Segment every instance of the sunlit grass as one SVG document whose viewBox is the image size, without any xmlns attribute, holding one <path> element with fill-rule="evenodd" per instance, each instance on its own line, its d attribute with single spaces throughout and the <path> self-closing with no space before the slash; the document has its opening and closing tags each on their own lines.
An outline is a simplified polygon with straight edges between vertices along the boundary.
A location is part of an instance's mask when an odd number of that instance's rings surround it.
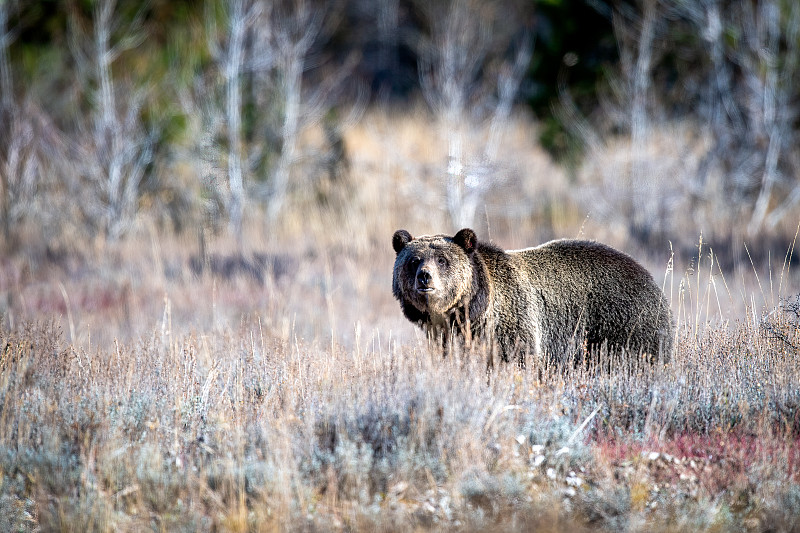
<svg viewBox="0 0 800 533">
<path fill-rule="evenodd" d="M 429 349 L 420 331 L 406 321 L 391 294 L 391 233 L 402 226 L 415 233 L 453 231 L 441 207 L 436 170 L 445 156 L 424 118 L 387 113 L 371 117 L 345 134 L 353 157 L 348 193 L 331 199 L 321 208 L 313 187 L 292 189 L 292 210 L 270 227 L 253 211 L 246 225 L 243 250 L 223 233 L 174 235 L 145 220 L 130 239 L 115 244 L 72 241 L 49 247 L 32 240 L 25 252 L 0 259 L 0 531 L 134 531 L 415 530 L 669 531 L 790 530 L 797 528 L 800 499 L 800 371 L 796 363 L 800 341 L 799 289 L 790 236 L 774 256 L 760 249 L 752 261 L 729 270 L 697 235 L 684 235 L 670 259 L 669 243 L 649 251 L 581 212 L 562 176 L 540 152 L 523 148 L 533 139 L 532 126 L 520 121 L 509 135 L 503 159 L 535 171 L 518 183 L 515 205 L 529 205 L 529 211 L 487 209 L 477 231 L 508 249 L 531 245 L 555 236 L 602 238 L 642 259 L 665 290 L 678 322 L 676 352 L 668 366 L 639 365 L 601 354 L 598 368 L 497 367 L 490 375 L 480 352 L 443 359 Z M 503 206 L 502 190 L 491 202 Z"/>
<path fill-rule="evenodd" d="M 730 526 L 744 520 L 788 520 L 781 499 L 798 497 L 799 376 L 790 347 L 798 338 L 796 317 L 789 315 L 770 323 L 787 338 L 765 335 L 763 327 L 708 328 L 698 340 L 682 332 L 675 360 L 665 367 L 639 366 L 628 372 L 501 368 L 489 377 L 479 353 L 441 360 L 423 347 L 379 339 L 378 332 L 358 334 L 352 347 L 320 345 L 269 333 L 253 322 L 236 329 L 175 336 L 154 332 L 129 345 L 118 343 L 92 350 L 68 344 L 57 325 L 41 322 L 2 332 L 0 428 L 3 514 L 10 528 L 136 530 L 141 528 L 238 530 L 283 528 L 408 527 L 589 527 L 646 530 L 671 524 L 704 530 L 721 520 Z"/>
</svg>

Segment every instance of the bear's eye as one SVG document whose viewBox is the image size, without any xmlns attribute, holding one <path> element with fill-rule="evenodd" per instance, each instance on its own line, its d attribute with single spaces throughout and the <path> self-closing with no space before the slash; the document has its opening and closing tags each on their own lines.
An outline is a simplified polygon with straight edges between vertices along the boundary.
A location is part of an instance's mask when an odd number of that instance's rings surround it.
<svg viewBox="0 0 800 533">
<path fill-rule="evenodd" d="M 409 264 L 410 268 L 415 270 L 418 266 L 420 263 L 420 258 L 416 257 L 413 257 L 409 262 Z"/>
<path fill-rule="evenodd" d="M 448 262 L 446 258 L 442 256 L 440 256 L 437 258 L 437 262 L 440 268 L 445 268 L 448 266 Z"/>
</svg>

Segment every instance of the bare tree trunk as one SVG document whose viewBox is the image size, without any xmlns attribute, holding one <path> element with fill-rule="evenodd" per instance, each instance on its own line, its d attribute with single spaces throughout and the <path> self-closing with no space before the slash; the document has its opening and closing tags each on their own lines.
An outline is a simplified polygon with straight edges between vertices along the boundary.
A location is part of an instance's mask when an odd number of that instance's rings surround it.
<svg viewBox="0 0 800 533">
<path fill-rule="evenodd" d="M 453 105 L 447 112 L 445 116 L 444 127 L 447 137 L 448 151 L 446 193 L 448 210 L 451 220 L 456 227 L 465 227 L 471 225 L 471 221 L 465 217 L 462 209 L 463 205 L 465 175 L 464 138 L 462 119 L 463 110 L 457 105 Z"/>
<path fill-rule="evenodd" d="M 655 30 L 656 13 L 655 0 L 646 0 L 644 4 L 644 13 L 638 42 L 636 63 L 632 81 L 632 90 L 631 131 L 633 150 L 639 150 L 646 144 L 649 131 L 647 104 L 650 82 L 652 58 L 652 52 Z"/>
<path fill-rule="evenodd" d="M 0 0 L 0 109 L 10 109 L 13 102 L 13 96 L 12 92 L 13 88 L 9 56 L 8 51 L 10 45 L 14 38 L 12 32 L 8 27 L 10 12 L 10 2 L 7 0 Z"/>
<path fill-rule="evenodd" d="M 303 58 L 295 55 L 286 59 L 284 66 L 282 94 L 285 106 L 283 124 L 281 130 L 281 136 L 283 143 L 278 163 L 273 176 L 272 194 L 270 199 L 268 213 L 270 218 L 274 220 L 283 207 L 288 189 L 291 167 L 296 158 L 297 136 L 299 132 L 301 101 L 303 62 Z"/>
<path fill-rule="evenodd" d="M 13 102 L 11 73 L 8 51 L 12 38 L 8 27 L 9 9 L 8 2 L 0 0 L 0 129 L 1 155 L 8 148 L 10 143 Z M 4 242 L 8 243 L 10 239 L 10 201 L 9 178 L 7 165 L 3 164 L 0 168 L 0 185 L 2 197 L 0 204 L 2 211 L 2 221 Z"/>
<path fill-rule="evenodd" d="M 95 118 L 94 133 L 95 145 L 106 158 L 107 183 L 106 187 L 108 207 L 107 219 L 105 223 L 108 233 L 115 237 L 118 230 L 113 230 L 120 222 L 122 204 L 121 185 L 123 178 L 119 155 L 120 151 L 118 132 L 115 92 L 111 77 L 111 66 L 113 58 L 110 47 L 110 34 L 115 0 L 103 0 L 95 7 L 94 18 L 94 56 L 97 80 L 99 81 L 99 111 Z"/>
<path fill-rule="evenodd" d="M 247 27 L 247 17 L 244 0 L 235 0 L 232 5 L 229 23 L 229 39 L 225 61 L 224 72 L 226 83 L 226 90 L 225 105 L 228 129 L 228 177 L 230 193 L 230 219 L 231 229 L 236 239 L 238 250 L 242 250 L 242 222 L 245 199 L 244 195 L 243 176 L 240 152 L 241 148 L 241 97 L 240 80 L 244 59 L 244 38 Z"/>
<path fill-rule="evenodd" d="M 631 82 L 632 92 L 630 162 L 628 181 L 630 197 L 634 199 L 630 204 L 632 210 L 631 218 L 634 229 L 642 237 L 646 238 L 651 231 L 654 223 L 650 218 L 658 206 L 646 206 L 646 209 L 636 209 L 641 201 L 660 202 L 659 198 L 654 198 L 648 189 L 651 179 L 647 167 L 643 162 L 650 132 L 647 107 L 650 86 L 653 48 L 656 18 L 656 0 L 644 0 L 643 17 L 641 21 L 641 29 L 638 37 L 636 61 Z"/>
<path fill-rule="evenodd" d="M 278 7 L 276 3 L 272 11 L 273 19 L 273 46 L 278 59 L 277 66 L 280 83 L 280 92 L 284 106 L 284 113 L 280 133 L 282 144 L 280 156 L 272 178 L 268 206 L 268 215 L 271 220 L 275 220 L 282 209 L 288 193 L 291 169 L 297 158 L 297 144 L 303 121 L 303 94 L 302 79 L 305 68 L 306 57 L 322 27 L 324 13 L 319 11 L 304 0 L 291 0 Z"/>
</svg>

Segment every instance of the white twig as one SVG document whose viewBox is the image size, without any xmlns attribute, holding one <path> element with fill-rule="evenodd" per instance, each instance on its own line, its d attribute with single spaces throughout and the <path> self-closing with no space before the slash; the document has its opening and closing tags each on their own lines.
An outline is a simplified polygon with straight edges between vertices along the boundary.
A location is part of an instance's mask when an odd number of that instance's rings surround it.
<svg viewBox="0 0 800 533">
<path fill-rule="evenodd" d="M 599 412 L 603 406 L 598 406 L 582 423 L 573 433 L 568 440 L 567 443 L 572 443 L 587 426 L 591 421 Z"/>
</svg>

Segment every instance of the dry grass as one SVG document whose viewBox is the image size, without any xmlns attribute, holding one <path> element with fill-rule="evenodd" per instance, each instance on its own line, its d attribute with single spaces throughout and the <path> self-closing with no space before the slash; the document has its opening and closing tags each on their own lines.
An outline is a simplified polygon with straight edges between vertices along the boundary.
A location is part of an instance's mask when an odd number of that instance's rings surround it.
<svg viewBox="0 0 800 533">
<path fill-rule="evenodd" d="M 570 200 L 566 179 L 533 148 L 532 126 L 519 122 L 504 149 L 510 176 L 535 168 L 514 200 L 529 211 L 487 212 L 484 232 L 509 249 L 557 235 L 599 237 L 641 256 L 664 285 L 680 323 L 677 353 L 666 367 L 645 367 L 603 360 L 615 369 L 517 369 L 509 364 L 488 377 L 480 353 L 442 359 L 431 353 L 390 296 L 392 231 L 402 226 L 418 234 L 449 228 L 438 202 L 437 175 L 442 153 L 420 116 L 371 116 L 346 134 L 352 154 L 350 193 L 319 209 L 308 189 L 294 191 L 294 207 L 277 227 L 267 228 L 253 216 L 241 256 L 225 236 L 207 236 L 207 260 L 201 260 L 196 236 L 164 235 L 147 222 L 129 242 L 94 249 L 73 242 L 54 249 L 31 245 L 24 254 L 0 259 L 0 531 L 126 531 L 419 530 L 796 531 L 800 526 L 800 371 L 797 362 L 800 341 L 799 282 L 791 263 L 781 264 L 791 238 L 768 269 L 758 263 L 721 271 L 703 246 L 692 255 L 677 254 L 669 271 L 664 250 L 637 254 Z"/>
<path fill-rule="evenodd" d="M 675 359 L 668 367 L 591 372 L 503 368 L 488 379 L 482 359 L 476 355 L 442 360 L 421 346 L 357 329 L 350 349 L 324 338 L 303 342 L 293 328 L 285 336 L 253 318 L 236 328 L 181 335 L 156 330 L 131 343 L 92 347 L 70 345 L 56 324 L 41 322 L 2 332 L 0 440 L 4 529 L 88 530 L 235 530 L 379 528 L 588 528 L 641 531 L 687 529 L 793 527 L 795 517 L 785 503 L 798 498 L 800 417 L 796 347 L 799 341 L 797 316 L 786 314 L 756 327 L 743 323 L 729 330 L 708 328 L 698 340 L 683 333 Z"/>
</svg>

